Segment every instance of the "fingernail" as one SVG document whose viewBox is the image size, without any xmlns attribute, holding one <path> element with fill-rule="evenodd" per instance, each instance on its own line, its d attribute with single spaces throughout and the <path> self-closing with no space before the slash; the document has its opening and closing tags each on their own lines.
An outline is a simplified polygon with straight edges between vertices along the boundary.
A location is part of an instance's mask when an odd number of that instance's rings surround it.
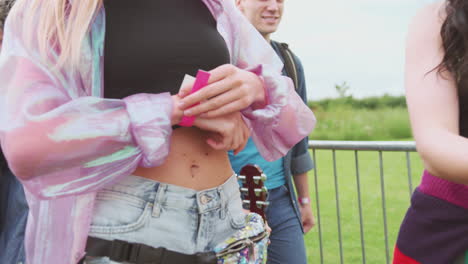
<svg viewBox="0 0 468 264">
<path fill-rule="evenodd" d="M 188 111 L 184 111 L 184 115 L 187 116 L 191 116 L 192 112 L 191 110 L 186 110 Z"/>
<path fill-rule="evenodd" d="M 184 107 L 185 106 L 185 102 L 181 101 L 178 103 L 179 108 L 180 107 Z"/>
</svg>

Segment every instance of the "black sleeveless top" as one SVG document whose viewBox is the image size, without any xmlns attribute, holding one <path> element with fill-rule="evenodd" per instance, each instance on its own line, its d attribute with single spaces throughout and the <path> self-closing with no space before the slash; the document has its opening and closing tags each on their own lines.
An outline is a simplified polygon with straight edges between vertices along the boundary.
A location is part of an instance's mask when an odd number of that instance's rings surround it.
<svg viewBox="0 0 468 264">
<path fill-rule="evenodd" d="M 104 51 L 104 97 L 121 99 L 127 96 L 139 93 L 156 93 L 169 92 L 173 95 L 177 94 L 185 73 L 195 76 L 198 69 L 211 70 L 219 66 L 230 62 L 230 57 L 225 41 L 216 29 L 217 22 L 205 4 L 200 0 L 105 0 L 104 4 L 106 12 L 106 31 Z"/>
<path fill-rule="evenodd" d="M 464 137 L 468 138 L 468 91 L 464 92 L 459 92 L 459 121 L 460 135 Z"/>
</svg>

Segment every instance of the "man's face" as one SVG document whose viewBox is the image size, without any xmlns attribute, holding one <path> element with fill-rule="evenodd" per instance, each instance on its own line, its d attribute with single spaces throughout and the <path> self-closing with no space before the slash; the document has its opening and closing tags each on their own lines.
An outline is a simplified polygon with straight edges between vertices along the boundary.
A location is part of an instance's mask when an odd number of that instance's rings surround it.
<svg viewBox="0 0 468 264">
<path fill-rule="evenodd" d="M 237 4 L 239 8 L 247 18 L 254 26 L 263 36 L 267 36 L 276 31 L 278 27 L 282 17 L 284 0 L 237 0 Z"/>
</svg>

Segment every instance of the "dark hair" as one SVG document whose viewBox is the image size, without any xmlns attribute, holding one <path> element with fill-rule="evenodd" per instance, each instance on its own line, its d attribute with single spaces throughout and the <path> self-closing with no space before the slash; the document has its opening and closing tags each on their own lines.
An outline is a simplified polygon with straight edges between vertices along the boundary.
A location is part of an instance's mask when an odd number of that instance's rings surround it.
<svg viewBox="0 0 468 264">
<path fill-rule="evenodd" d="M 444 56 L 438 68 L 439 75 L 444 71 L 447 71 L 452 74 L 456 83 L 459 92 L 468 93 L 468 1 L 464 0 L 447 0 L 445 9 L 446 17 L 441 29 L 441 35 L 444 52 Z"/>
<path fill-rule="evenodd" d="M 10 9 L 14 2 L 14 0 L 0 0 L 0 30 L 3 30 L 5 20 L 7 16 Z"/>
</svg>

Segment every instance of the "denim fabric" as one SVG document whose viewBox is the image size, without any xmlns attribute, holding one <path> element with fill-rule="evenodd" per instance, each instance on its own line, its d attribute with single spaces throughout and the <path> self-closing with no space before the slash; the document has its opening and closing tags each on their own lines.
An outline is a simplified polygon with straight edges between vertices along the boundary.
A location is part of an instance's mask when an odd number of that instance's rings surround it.
<svg viewBox="0 0 468 264">
<path fill-rule="evenodd" d="M 28 207 L 22 185 L 16 178 L 8 168 L 6 164 L 3 164 L 0 179 L 0 263 L 5 264 L 25 263 L 24 242 L 24 238 L 28 212 Z"/>
<path fill-rule="evenodd" d="M 118 239 L 134 243 L 141 243 L 155 248 L 162 247 L 171 250 L 188 254 L 213 250 L 215 246 L 222 242 L 245 225 L 245 214 L 242 209 L 239 188 L 236 177 L 232 177 L 222 185 L 208 190 L 197 191 L 173 185 L 161 183 L 136 176 L 129 176 L 110 188 L 106 188 L 98 193 L 90 232 L 90 236 L 108 240 Z M 87 258 L 86 264 L 117 263 L 105 258 Z"/>
<path fill-rule="evenodd" d="M 268 249 L 268 257 L 267 264 L 307 264 L 305 247 L 301 223 L 295 214 L 293 205 L 291 203 L 290 194 L 286 186 L 282 186 L 275 189 L 269 190 L 268 200 L 270 203 L 266 210 L 266 216 L 268 220 L 268 223 L 272 230 L 271 236 L 270 237 L 271 243 Z"/>
</svg>

